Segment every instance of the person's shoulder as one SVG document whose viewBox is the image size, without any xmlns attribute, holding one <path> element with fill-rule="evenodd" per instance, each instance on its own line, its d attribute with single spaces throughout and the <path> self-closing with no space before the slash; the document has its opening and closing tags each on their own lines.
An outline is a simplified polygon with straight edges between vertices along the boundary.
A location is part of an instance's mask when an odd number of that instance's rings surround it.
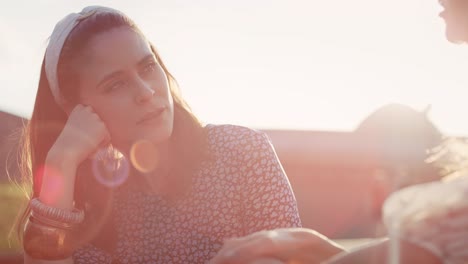
<svg viewBox="0 0 468 264">
<path fill-rule="evenodd" d="M 267 135 L 262 131 L 244 126 L 229 124 L 210 124 L 206 126 L 208 133 L 208 137 L 212 139 L 216 139 L 221 140 L 227 142 L 231 141 L 246 140 L 256 138 L 256 137 L 261 138 L 265 137 Z"/>
<path fill-rule="evenodd" d="M 246 135 L 265 134 L 262 131 L 244 126 L 232 124 L 209 124 L 205 126 L 209 133 L 213 134 L 234 135 L 240 135 L 244 136 Z"/>
<path fill-rule="evenodd" d="M 218 125 L 212 124 L 206 126 L 208 137 L 209 144 L 217 147 L 222 146 L 229 148 L 237 148 L 244 146 L 248 146 L 260 144 L 269 140 L 265 132 L 255 129 L 243 126 L 230 124 L 222 124 Z"/>
</svg>

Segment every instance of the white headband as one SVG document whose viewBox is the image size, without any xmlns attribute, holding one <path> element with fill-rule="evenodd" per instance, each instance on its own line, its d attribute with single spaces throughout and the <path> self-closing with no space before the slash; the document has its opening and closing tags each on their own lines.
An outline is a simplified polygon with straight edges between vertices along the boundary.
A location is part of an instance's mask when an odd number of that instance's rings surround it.
<svg viewBox="0 0 468 264">
<path fill-rule="evenodd" d="M 122 12 L 111 8 L 99 6 L 87 6 L 79 13 L 71 13 L 57 23 L 50 37 L 45 56 L 45 71 L 53 97 L 58 105 L 63 106 L 66 102 L 61 93 L 58 85 L 57 68 L 58 63 L 61 51 L 68 36 L 75 26 L 82 20 L 100 13 L 116 13 L 125 16 Z"/>
</svg>

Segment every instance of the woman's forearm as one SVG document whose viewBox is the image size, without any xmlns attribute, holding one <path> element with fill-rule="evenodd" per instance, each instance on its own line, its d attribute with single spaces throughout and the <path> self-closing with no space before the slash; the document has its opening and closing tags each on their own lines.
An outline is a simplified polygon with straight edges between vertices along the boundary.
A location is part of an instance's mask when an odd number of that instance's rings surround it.
<svg viewBox="0 0 468 264">
<path fill-rule="evenodd" d="M 73 209 L 73 201 L 75 181 L 75 177 L 77 166 L 73 158 L 69 157 L 64 151 L 59 151 L 51 149 L 47 157 L 44 169 L 41 189 L 39 199 L 45 204 L 49 206 L 64 209 Z"/>
<path fill-rule="evenodd" d="M 50 264 L 54 263 L 61 264 L 65 264 L 74 263 L 70 256 L 73 250 L 70 246 L 70 242 L 73 241 L 74 230 L 60 227 L 52 221 L 52 225 L 48 224 L 44 225 L 44 219 L 40 220 L 36 220 L 36 216 L 33 214 L 34 219 L 30 220 L 26 224 L 24 233 L 25 263 L 40 264 Z M 74 203 L 73 199 L 74 195 L 75 176 L 77 167 L 73 161 L 63 152 L 58 152 L 50 151 L 43 168 L 43 171 L 38 173 L 42 173 L 42 181 L 41 190 L 39 196 L 40 203 L 49 208 L 56 208 L 60 210 L 72 211 L 74 207 Z M 57 239 L 62 239 L 62 242 L 57 241 L 53 242 Z M 49 259 L 55 260 L 42 260 L 42 258 Z M 41 208 L 43 214 L 45 211 Z"/>
<path fill-rule="evenodd" d="M 364 264 L 387 264 L 394 263 L 393 260 L 398 259 L 397 263 L 404 264 L 424 263 L 427 264 L 442 264 L 441 260 L 436 256 L 427 250 L 407 241 L 400 241 L 394 245 L 398 247 L 397 250 L 390 249 L 393 245 L 388 238 L 381 240 L 348 252 L 339 254 L 327 261 L 326 264 L 353 264 L 357 263 Z M 393 255 L 397 252 L 398 255 Z"/>
</svg>

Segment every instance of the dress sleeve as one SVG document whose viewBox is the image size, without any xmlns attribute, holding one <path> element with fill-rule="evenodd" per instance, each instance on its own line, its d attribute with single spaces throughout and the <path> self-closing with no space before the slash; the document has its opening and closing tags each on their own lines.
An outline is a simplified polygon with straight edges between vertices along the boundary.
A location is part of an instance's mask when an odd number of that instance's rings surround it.
<svg viewBox="0 0 468 264">
<path fill-rule="evenodd" d="M 112 262 L 112 255 L 102 250 L 91 244 L 87 244 L 76 251 L 74 252 L 73 257 L 74 264 L 85 264 L 83 263 L 90 264 L 98 263 L 107 264 L 111 264 Z"/>
<path fill-rule="evenodd" d="M 446 264 L 457 264 L 468 263 L 468 213 L 468 177 L 461 177 L 452 181 L 440 182 L 435 182 L 413 186 L 403 189 L 391 195 L 384 204 L 383 211 L 384 222 L 391 238 L 409 241 L 424 248 L 440 258 Z"/>
<path fill-rule="evenodd" d="M 257 231 L 288 227 L 301 227 L 301 222 L 298 211 L 297 204 L 292 188 L 280 162 L 275 152 L 274 148 L 267 135 L 262 132 L 253 130 L 246 135 L 246 139 L 241 146 L 242 160 L 242 174 L 240 186 L 241 186 L 243 203 L 245 233 L 249 234 Z"/>
</svg>

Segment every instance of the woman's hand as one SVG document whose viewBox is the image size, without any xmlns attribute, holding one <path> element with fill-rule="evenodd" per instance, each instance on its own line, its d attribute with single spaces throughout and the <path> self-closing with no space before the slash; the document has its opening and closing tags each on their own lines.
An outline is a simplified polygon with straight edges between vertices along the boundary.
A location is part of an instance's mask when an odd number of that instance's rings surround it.
<svg viewBox="0 0 468 264">
<path fill-rule="evenodd" d="M 73 199 L 76 171 L 81 163 L 102 145 L 106 144 L 110 141 L 108 132 L 105 125 L 89 106 L 77 105 L 71 112 L 67 121 L 61 133 L 49 151 L 45 163 L 41 189 L 39 197 L 42 202 L 48 205 L 59 208 L 68 209 L 73 208 Z"/>
<path fill-rule="evenodd" d="M 256 261 L 263 262 L 267 259 L 271 261 L 276 260 L 274 263 L 305 263 L 309 264 L 320 263 L 339 253 L 345 251 L 341 247 L 316 231 L 302 228 L 289 228 L 287 229 L 280 229 L 269 231 L 263 231 L 252 234 L 245 237 L 232 239 L 227 241 L 219 252 L 210 262 L 210 264 L 245 263 L 256 263 Z"/>
<path fill-rule="evenodd" d="M 90 106 L 77 105 L 71 112 L 65 125 L 61 133 L 49 152 L 48 158 L 52 158 L 56 161 L 56 157 L 70 159 L 66 162 L 77 166 L 87 158 L 101 146 L 110 143 L 110 135 L 104 123 Z"/>
</svg>

